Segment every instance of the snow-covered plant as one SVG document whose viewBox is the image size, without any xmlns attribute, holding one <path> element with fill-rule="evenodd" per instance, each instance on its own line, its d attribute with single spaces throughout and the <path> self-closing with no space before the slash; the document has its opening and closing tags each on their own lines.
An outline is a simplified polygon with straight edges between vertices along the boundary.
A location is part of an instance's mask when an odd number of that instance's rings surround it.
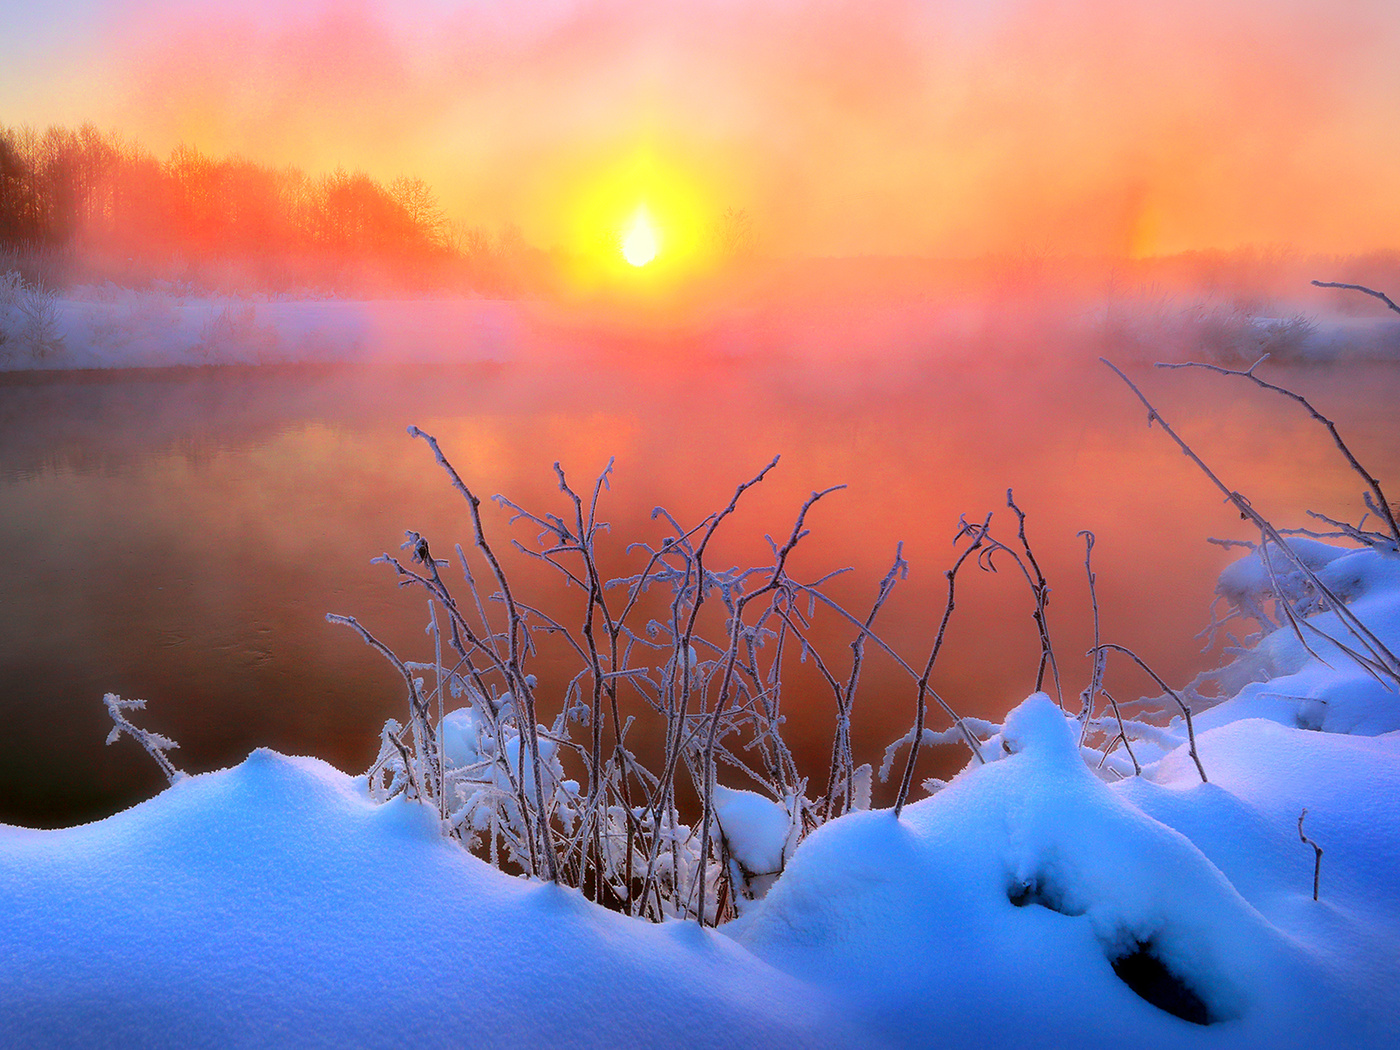
<svg viewBox="0 0 1400 1050">
<path fill-rule="evenodd" d="M 17 271 L 11 271 L 0 273 L 0 311 L 4 311 L 16 306 L 19 299 L 24 290 L 21 274 Z"/>
<path fill-rule="evenodd" d="M 405 794 L 437 807 L 445 833 L 504 867 L 579 887 L 591 900 L 657 920 L 679 915 L 717 923 L 766 890 L 799 839 L 825 821 L 870 804 L 871 771 L 851 754 L 851 719 L 867 646 L 888 654 L 917 682 L 921 676 L 873 631 L 874 620 L 906 567 L 899 551 L 866 617 L 848 612 L 822 591 L 829 576 L 805 582 L 790 571 L 791 555 L 807 534 L 806 516 L 832 489 L 814 493 L 801 507 L 785 542 L 770 541 L 771 562 L 754 568 L 714 568 L 715 535 L 746 493 L 776 467 L 776 459 L 738 487 L 726 507 L 687 527 L 662 509 L 653 513 L 664 534 L 620 548 L 632 570 L 612 579 L 600 568 L 599 543 L 609 528 L 598 516 L 612 464 L 582 496 L 555 465 L 565 513 L 535 513 L 499 496 L 496 501 L 537 532 L 537 544 L 515 543 L 516 552 L 545 564 L 578 599 L 577 615 L 564 624 L 516 591 L 483 526 L 479 502 L 430 435 L 411 427 L 410 434 L 425 441 L 469 508 L 474 552 L 457 545 L 453 562 L 436 557 L 426 536 L 409 531 L 401 555 L 381 555 L 402 583 L 427 591 L 433 661 L 404 662 L 353 617 L 329 617 L 354 629 L 398 669 L 408 692 L 408 723 L 387 722 L 369 779 L 374 798 Z M 837 724 L 823 791 L 808 787 L 819 779 L 801 771 L 783 737 L 784 663 L 801 659 L 816 666 L 835 697 Z M 833 616 L 855 633 L 849 670 L 840 673 L 809 641 L 816 616 Z M 576 670 L 558 695 L 544 695 L 529 665 L 546 645 L 573 660 Z M 661 741 L 657 754 L 644 755 L 634 744 L 641 719 Z M 921 711 L 930 699 L 956 722 L 958 717 L 928 685 L 926 672 L 918 690 Z M 443 575 L 452 566 L 462 575 L 454 590 Z M 483 564 L 491 582 L 490 592 L 478 582 Z"/>
<path fill-rule="evenodd" d="M 200 340 L 194 352 L 206 361 L 215 361 L 250 357 L 259 362 L 271 359 L 277 347 L 277 334 L 272 327 L 257 324 L 256 304 L 247 303 L 222 307 L 201 326 Z"/>
<path fill-rule="evenodd" d="M 20 350 L 35 360 L 41 360 L 63 350 L 63 339 L 59 324 L 57 293 L 42 283 L 26 284 L 17 270 L 0 274 L 0 346 L 7 357 Z"/>
<path fill-rule="evenodd" d="M 1130 358 L 1138 360 L 1167 354 L 1192 354 L 1228 364 L 1248 363 L 1267 353 L 1279 359 L 1296 360 L 1306 356 L 1318 326 L 1307 316 L 1267 309 L 1261 304 L 1222 299 L 1214 295 L 1192 298 L 1147 295 L 1125 300 L 1110 300 L 1092 321 L 1102 340 Z"/>
<path fill-rule="evenodd" d="M 426 536 L 408 531 L 403 556 L 381 555 L 402 583 L 428 591 L 432 662 L 404 662 L 353 617 L 329 617 L 354 629 L 397 668 L 409 692 L 408 724 L 386 723 L 369 788 L 379 800 L 403 794 L 437 807 L 445 833 L 503 867 L 577 886 L 590 898 L 652 920 L 682 915 L 716 923 L 765 893 L 802 837 L 827 820 L 870 806 L 873 770 L 855 761 L 851 745 L 852 715 L 866 656 L 878 652 L 906 674 L 914 687 L 915 726 L 887 750 L 880 777 L 888 778 L 898 750 L 909 748 L 893 809 L 897 817 L 909 797 L 921 747 L 960 742 L 978 763 L 1000 755 L 1000 724 L 960 717 L 930 683 L 954 607 L 957 573 L 971 559 L 987 572 L 1012 565 L 1030 590 L 1041 649 L 1034 689 L 1051 688 L 1063 708 L 1062 684 L 1046 613 L 1050 589 L 1026 536 L 1026 516 L 1007 491 L 1016 539 L 1005 544 L 991 532 L 991 518 L 960 524 L 946 607 L 922 669 L 908 661 L 875 631 L 875 621 L 907 567 L 899 548 L 866 616 L 853 615 L 823 592 L 828 576 L 804 583 L 788 568 L 811 509 L 834 489 L 815 492 L 801 507 L 785 542 L 770 541 L 771 563 L 749 568 L 712 568 L 714 536 L 747 491 L 774 469 L 777 459 L 738 487 L 726 507 L 687 528 L 662 508 L 653 512 L 665 535 L 624 546 L 635 570 L 611 579 L 599 567 L 600 499 L 611 478 L 611 462 L 584 498 L 555 465 L 565 514 L 535 513 L 499 496 L 496 501 L 537 532 L 535 546 L 515 542 L 517 553 L 537 559 L 581 598 L 571 624 L 550 615 L 516 592 L 483 527 L 479 502 L 430 435 L 412 427 L 409 434 L 426 442 L 470 510 L 475 554 L 455 547 L 460 597 L 442 574 L 455 563 L 435 556 Z M 837 723 L 823 791 L 812 790 L 782 737 L 783 668 L 791 658 L 813 665 L 833 696 Z M 549 643 L 571 656 L 577 669 L 560 696 L 544 697 L 527 665 Z M 854 632 L 848 669 L 839 668 L 810 641 L 819 610 Z M 1105 753 L 1116 747 L 1093 708 L 1103 686 L 1101 652 L 1078 714 L 1087 755 L 1093 734 L 1102 735 Z M 630 742 L 638 717 L 659 722 L 660 754 L 645 756 Z M 677 791 L 683 784 L 698 800 L 698 813 L 683 814 Z M 1131 752 L 1131 732 L 1119 714 L 1113 733 Z M 935 707 L 951 727 L 940 732 L 927 724 Z M 477 583 L 483 562 L 495 589 L 488 594 Z"/>
<path fill-rule="evenodd" d="M 535 532 L 535 544 L 514 541 L 515 552 L 545 565 L 578 600 L 571 617 L 552 616 L 517 592 L 483 525 L 480 503 L 431 435 L 410 427 L 410 436 L 424 440 L 469 508 L 473 545 L 440 560 L 423 534 L 408 532 L 403 555 L 381 555 L 402 584 L 427 591 L 432 661 L 404 662 L 353 617 L 329 617 L 354 629 L 398 669 L 408 693 L 408 722 L 386 722 L 369 784 L 375 799 L 406 795 L 436 808 L 445 834 L 504 868 L 578 887 L 590 899 L 650 920 L 681 916 L 718 923 L 767 891 L 802 838 L 824 822 L 870 805 L 872 768 L 855 763 L 850 723 L 866 654 L 881 654 L 913 682 L 915 724 L 886 751 L 879 776 L 890 777 L 900 752 L 908 749 L 894 804 L 896 817 L 910 797 L 920 748 L 960 742 L 978 764 L 1015 751 L 1001 723 L 960 717 L 930 683 L 954 607 L 959 570 L 971 560 L 986 571 L 1011 566 L 1030 590 L 1041 653 L 1034 689 L 1054 696 L 1089 766 L 1108 779 L 1137 775 L 1147 760 L 1185 744 L 1203 782 L 1208 770 L 1197 750 L 1192 708 L 1208 705 L 1198 682 L 1176 691 L 1130 649 L 1101 639 L 1090 533 L 1082 533 L 1094 628 L 1088 675 L 1075 704 L 1067 701 L 1046 615 L 1050 588 L 1026 535 L 1026 516 L 1007 491 L 1016 537 L 1003 542 L 992 531 L 992 516 L 960 523 L 945 607 L 922 670 L 883 640 L 874 623 L 907 567 L 899 548 L 866 616 L 849 613 L 822 589 L 830 575 L 806 582 L 793 574 L 790 557 L 807 534 L 807 515 L 833 488 L 811 494 L 783 543 L 769 539 L 770 561 L 761 566 L 716 568 L 714 536 L 745 494 L 777 466 L 776 459 L 736 489 L 727 506 L 689 527 L 657 508 L 661 535 L 621 546 L 607 557 L 632 561 L 624 576 L 605 574 L 598 548 L 609 527 L 598 515 L 613 464 L 581 495 L 555 464 L 564 513 L 536 513 L 498 495 L 497 502 Z M 1282 535 L 1241 496 L 1225 487 L 1143 398 L 1151 415 L 1262 533 L 1251 562 L 1222 577 L 1222 596 L 1268 632 L 1287 624 L 1304 639 L 1318 613 L 1334 614 L 1351 636 L 1327 640 L 1379 677 L 1395 679 L 1400 662 L 1347 608 L 1346 587 L 1322 579 L 1331 548 Z M 836 726 L 825 780 L 801 770 L 783 738 L 784 666 L 793 658 L 813 666 L 835 700 Z M 1110 656 L 1153 682 L 1166 718 L 1127 709 L 1105 685 Z M 1383 533 L 1345 525 L 1342 533 L 1393 555 L 1400 533 L 1378 482 L 1360 468 L 1326 419 L 1322 420 L 1367 485 L 1367 502 L 1384 522 Z M 810 641 L 819 612 L 852 631 L 850 664 L 840 667 Z M 546 647 L 574 663 L 573 675 L 551 693 L 528 668 Z M 650 755 L 634 742 L 649 735 L 661 743 Z M 936 708 L 947 729 L 926 724 Z M 461 582 L 450 586 L 443 571 L 456 569 Z M 937 778 L 923 781 L 930 793 L 944 786 Z"/>
<path fill-rule="evenodd" d="M 1117 372 L 1150 411 L 1149 422 L 1155 420 L 1246 520 L 1259 530 L 1260 539 L 1251 566 L 1241 566 L 1242 578 L 1234 588 L 1237 614 L 1257 619 L 1264 634 L 1276 626 L 1264 608 L 1264 601 L 1272 600 L 1274 614 L 1292 630 L 1309 653 L 1320 641 L 1334 647 L 1372 674 L 1400 690 L 1400 659 L 1349 607 L 1347 600 L 1324 581 L 1318 571 L 1335 556 L 1329 549 L 1296 537 L 1341 538 L 1361 543 L 1388 557 L 1400 556 L 1400 522 L 1378 479 L 1361 465 L 1332 420 L 1323 415 L 1303 396 L 1260 378 L 1256 371 L 1267 359 L 1267 354 L 1243 371 L 1202 364 L 1164 365 L 1169 368 L 1194 367 L 1244 379 L 1300 404 L 1326 431 L 1363 486 L 1363 504 L 1381 522 L 1382 530 L 1365 530 L 1365 519 L 1356 525 L 1313 514 L 1337 531 L 1325 534 L 1304 530 L 1281 530 L 1268 521 L 1244 495 L 1229 488 L 1166 422 L 1136 386 Z M 1342 636 L 1328 635 L 1308 619 L 1322 609 L 1333 613 L 1343 629 Z M 1226 580 L 1224 598 L 1231 600 L 1232 580 Z"/>
<path fill-rule="evenodd" d="M 1225 376 L 1241 378 L 1299 404 L 1327 433 L 1361 484 L 1363 503 L 1379 527 L 1366 528 L 1366 518 L 1355 525 L 1309 511 L 1334 531 L 1277 528 L 1245 496 L 1226 485 L 1166 420 L 1135 384 L 1120 370 L 1105 360 L 1147 408 L 1149 424 L 1157 424 L 1259 533 L 1259 542 L 1215 541 L 1246 548 L 1248 553 L 1220 575 L 1211 622 L 1204 634 L 1209 649 L 1220 630 L 1233 620 L 1252 621 L 1258 630 L 1242 640 L 1231 638 L 1224 665 L 1200 674 L 1178 693 L 1153 675 L 1162 690 L 1157 705 L 1180 710 L 1195 758 L 1190 713 L 1232 697 L 1252 682 L 1281 674 L 1273 662 L 1280 648 L 1262 643 L 1286 627 L 1300 653 L 1319 660 L 1324 650 L 1330 660 L 1341 660 L 1394 694 L 1400 693 L 1400 658 L 1350 606 L 1362 588 L 1361 583 L 1332 568 L 1349 551 L 1320 541 L 1341 539 L 1367 548 L 1386 560 L 1400 556 L 1400 524 L 1379 480 L 1361 464 L 1332 421 L 1298 393 L 1263 379 L 1257 372 L 1267 359 L 1266 354 L 1245 370 L 1198 363 L 1158 365 L 1162 368 L 1201 368 Z M 1114 702 L 1121 743 L 1143 739 L 1165 750 L 1184 741 L 1171 730 L 1138 720 L 1124 720 Z M 1299 725 L 1308 725 L 1308 697 L 1300 697 Z M 1375 295 L 1400 312 L 1385 295 L 1358 286 L 1342 285 Z"/>
<path fill-rule="evenodd" d="M 20 341 L 34 360 L 41 360 L 60 352 L 63 347 L 63 338 L 59 325 L 57 294 L 55 290 L 39 283 L 25 289 L 17 303 L 22 319 Z"/>
</svg>

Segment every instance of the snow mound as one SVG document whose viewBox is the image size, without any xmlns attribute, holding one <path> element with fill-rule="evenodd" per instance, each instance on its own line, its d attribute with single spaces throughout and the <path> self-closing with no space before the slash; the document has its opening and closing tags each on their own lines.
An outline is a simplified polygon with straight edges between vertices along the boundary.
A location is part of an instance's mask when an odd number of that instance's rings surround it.
<svg viewBox="0 0 1400 1050">
<path fill-rule="evenodd" d="M 236 768 L 186 778 L 151 800 L 99 823 L 60 831 L 0 830 L 0 1045 L 34 1047 L 404 1046 L 413 1045 L 704 1047 L 866 1045 L 817 991 L 765 965 L 721 935 L 681 925 L 654 927 L 593 907 L 569 890 L 508 878 L 442 838 L 432 810 L 400 799 L 377 806 L 368 799 L 363 779 L 352 779 L 321 762 L 260 750 Z"/>
<path fill-rule="evenodd" d="M 744 888 L 749 898 L 760 898 L 769 890 L 783 870 L 787 859 L 796 845 L 800 829 L 788 807 L 755 792 L 716 785 L 713 792 L 713 802 L 718 834 L 733 864 L 737 865 L 735 884 Z"/>
<path fill-rule="evenodd" d="M 762 959 L 817 984 L 848 990 L 870 1026 L 898 1045 L 923 1045 L 921 1034 L 937 1030 L 939 1045 L 1087 1046 L 1116 1034 L 1153 1047 L 1201 1045 L 1203 1025 L 1217 1046 L 1382 1045 L 1379 1033 L 1397 1018 L 1395 995 L 1360 1008 L 1351 998 L 1356 973 L 1336 968 L 1295 938 L 1304 903 L 1339 950 L 1365 924 L 1310 899 L 1311 853 L 1295 840 L 1291 854 L 1283 849 L 1298 814 L 1261 811 L 1201 781 L 1183 751 L 1171 756 L 1171 789 L 1139 780 L 1111 788 L 1079 759 L 1073 725 L 1049 698 L 1037 693 L 1010 714 L 1004 728 L 1005 760 L 971 767 L 937 795 L 907 808 L 901 822 L 887 812 L 859 813 L 825 825 L 803 843 L 772 892 L 729 928 L 733 937 Z M 1209 836 L 1210 853 L 1136 800 L 1158 801 L 1164 793 L 1186 807 L 1224 808 L 1255 833 L 1235 846 L 1227 836 Z M 1206 737 L 1203 754 L 1233 755 L 1241 768 L 1250 768 L 1255 731 L 1248 722 L 1235 738 Z M 1248 880 L 1251 894 L 1282 909 L 1268 916 L 1237 890 L 1221 866 Z M 1365 894 L 1374 868 L 1357 863 L 1348 889 Z M 1366 959 L 1373 973 L 1394 970 L 1383 951 Z M 1262 838 L 1274 847 L 1256 861 L 1247 851 Z M 1347 790 L 1313 783 L 1313 800 Z M 1400 819 L 1400 805 L 1386 801 L 1387 820 Z M 1330 901 L 1344 895 L 1341 877 L 1331 883 Z M 1393 909 L 1384 928 L 1395 933 Z"/>
</svg>

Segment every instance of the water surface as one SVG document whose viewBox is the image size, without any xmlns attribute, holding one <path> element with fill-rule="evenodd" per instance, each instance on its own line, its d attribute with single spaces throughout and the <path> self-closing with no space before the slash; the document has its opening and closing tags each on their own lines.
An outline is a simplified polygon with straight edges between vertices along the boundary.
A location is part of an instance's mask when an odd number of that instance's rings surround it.
<svg viewBox="0 0 1400 1050">
<path fill-rule="evenodd" d="M 406 657 L 427 658 L 424 603 L 369 560 L 419 529 L 442 551 L 470 539 L 463 505 L 407 424 L 431 431 L 479 495 L 502 493 L 534 509 L 563 511 L 551 466 L 558 459 L 584 485 L 614 456 L 617 463 L 602 515 L 611 522 L 609 564 L 625 569 L 624 541 L 662 535 L 649 515 L 660 504 L 688 523 L 724 505 L 739 482 L 780 452 L 783 460 L 722 531 L 717 563 L 759 563 L 812 489 L 848 484 L 813 510 L 794 570 L 808 578 L 850 565 L 830 590 L 862 615 L 900 540 L 912 569 L 884 612 L 883 633 L 912 662 L 922 663 L 942 606 L 958 517 L 996 513 L 1006 540 L 1014 535 L 1004 508 L 1008 486 L 1029 515 L 1027 531 L 1054 590 L 1049 615 L 1068 695 L 1083 688 L 1090 631 L 1080 529 L 1096 533 L 1095 563 L 1105 638 L 1131 646 L 1170 680 L 1181 683 L 1212 660 L 1198 652 L 1215 576 L 1230 557 L 1207 536 L 1249 537 L 1245 527 L 1102 365 L 1031 357 L 997 363 L 925 359 L 854 364 L 691 360 L 660 347 L 632 357 L 433 369 L 221 369 L 9 378 L 0 389 L 0 542 L 8 563 L 0 587 L 0 821 L 46 827 L 99 817 L 150 794 L 162 784 L 154 765 L 130 740 L 106 749 L 105 691 L 149 700 L 144 723 L 181 741 L 176 763 L 193 772 L 240 761 L 256 745 L 322 757 L 351 772 L 368 766 L 384 718 L 402 716 L 402 682 L 349 631 L 325 623 L 326 612 L 355 614 Z M 1164 412 L 1228 480 L 1280 524 L 1300 523 L 1306 507 L 1357 519 L 1361 490 L 1321 431 L 1294 406 L 1231 379 L 1134 369 Z M 1012 571 L 960 577 L 959 605 L 933 683 L 959 712 L 997 717 L 1033 689 L 1038 653 L 1027 590 Z M 1273 372 L 1313 396 L 1383 479 L 1400 467 L 1393 416 L 1400 370 L 1376 366 Z M 856 709 L 856 750 L 868 761 L 911 723 L 912 691 L 886 662 L 872 661 Z M 789 739 L 821 782 L 832 732 L 831 698 L 797 669 L 788 702 Z M 515 561 L 512 569 L 531 598 L 567 612 L 573 602 L 538 565 Z M 533 542 L 533 533 L 487 504 L 491 535 Z M 930 754 L 925 771 L 947 774 L 966 758 L 953 747 Z M 1119 696 L 1149 691 L 1125 666 L 1111 671 Z M 825 640 L 835 666 L 849 662 L 848 635 Z M 566 671 L 547 659 L 540 667 L 546 694 Z"/>
</svg>

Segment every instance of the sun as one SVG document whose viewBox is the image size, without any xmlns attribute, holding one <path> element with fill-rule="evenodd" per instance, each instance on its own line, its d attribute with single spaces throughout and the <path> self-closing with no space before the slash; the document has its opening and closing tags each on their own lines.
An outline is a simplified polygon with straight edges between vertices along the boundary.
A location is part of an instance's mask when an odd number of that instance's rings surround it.
<svg viewBox="0 0 1400 1050">
<path fill-rule="evenodd" d="M 621 249 L 623 256 L 630 265 L 640 268 L 648 264 L 656 257 L 658 249 L 658 239 L 645 205 L 640 205 L 635 212 L 629 225 L 622 235 Z"/>
</svg>

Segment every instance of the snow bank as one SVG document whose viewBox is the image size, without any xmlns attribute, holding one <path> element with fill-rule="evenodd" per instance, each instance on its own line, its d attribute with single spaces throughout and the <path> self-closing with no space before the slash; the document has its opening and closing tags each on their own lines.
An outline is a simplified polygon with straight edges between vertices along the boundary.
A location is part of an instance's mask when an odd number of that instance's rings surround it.
<svg viewBox="0 0 1400 1050">
<path fill-rule="evenodd" d="M 110 287 L 89 289 L 44 303 L 33 290 L 17 287 L 0 296 L 0 370 L 125 368 L 302 362 L 452 363 L 513 358 L 521 344 L 522 306 L 513 302 L 468 299 L 359 301 L 336 299 L 292 299 L 200 297 L 169 291 L 135 291 Z"/>
<path fill-rule="evenodd" d="M 0 830 L 0 1006 L 6 1046 L 392 1045 L 418 1041 L 506 1046 L 1084 1046 L 1117 1039 L 1151 1047 L 1385 1047 L 1400 1016 L 1400 920 L 1400 733 L 1366 739 L 1310 732 L 1252 719 L 1202 734 L 1210 784 L 1179 751 L 1162 760 L 1155 776 L 1106 785 L 1079 760 L 1076 731 L 1050 699 L 1036 694 L 1006 719 L 1004 760 L 970 769 L 896 821 L 888 810 L 850 814 L 805 839 L 770 892 L 721 933 L 678 923 L 657 927 L 608 913 L 571 892 L 507 877 L 439 837 L 431 810 L 402 800 L 372 804 L 365 784 L 316 761 L 257 751 L 237 768 L 183 779 L 155 799 L 96 824 L 62 831 Z M 1324 846 L 1321 902 L 1311 900 L 1312 851 L 1297 840 L 1296 817 L 1306 805 L 1309 833 Z"/>
<path fill-rule="evenodd" d="M 353 780 L 321 762 L 259 750 L 236 768 L 184 779 L 156 798 L 99 823 L 62 831 L 0 830 L 0 1045 L 34 1047 L 404 1046 L 408 1045 L 713 1047 L 863 1045 L 822 993 L 758 960 L 722 935 L 685 925 L 654 927 L 593 907 L 570 891 L 508 878 L 441 838 L 429 809 L 400 801 L 371 804 L 363 779 Z"/>
<path fill-rule="evenodd" d="M 863 302 L 843 295 L 818 302 L 805 295 L 794 302 L 694 303 L 692 312 L 654 314 L 644 303 L 593 309 L 586 304 L 461 299 L 373 300 L 197 295 L 188 286 L 164 281 L 140 291 L 108 285 L 73 288 L 61 296 L 24 285 L 14 273 L 0 275 L 0 370 L 83 369 L 309 362 L 392 362 L 435 363 L 513 359 L 562 337 L 574 354 L 581 342 L 627 346 L 655 328 L 716 357 L 815 362 L 916 363 L 932 357 L 985 361 L 989 354 L 1041 360 L 1050 339 L 1059 353 L 1092 359 L 1108 348 L 1120 359 L 1190 358 L 1247 364 L 1266 352 L 1282 362 L 1392 361 L 1400 351 L 1400 324 L 1389 319 L 1257 315 L 1234 303 L 1207 298 L 1199 301 L 1031 297 L 1023 302 Z"/>
<path fill-rule="evenodd" d="M 1270 785 L 1311 749 L 1314 735 L 1251 721 L 1204 736 L 1202 754 L 1218 757 L 1225 784 L 1201 784 L 1189 759 L 1177 753 L 1160 783 L 1137 779 L 1110 787 L 1094 776 L 1077 755 L 1077 732 L 1050 699 L 1038 694 L 1011 714 L 1003 734 L 1013 752 L 1003 761 L 968 770 L 937 795 L 906 809 L 903 822 L 879 811 L 831 822 L 806 840 L 771 893 L 731 927 L 731 934 L 760 958 L 816 984 L 849 991 L 868 1026 L 899 1046 L 937 1045 L 1086 1046 L 1112 1039 L 1145 1046 L 1382 1046 L 1400 1011 L 1395 989 L 1363 1002 L 1358 993 L 1399 976 L 1391 945 L 1400 930 L 1390 896 L 1400 887 L 1395 865 L 1365 861 L 1366 822 L 1400 826 L 1395 791 L 1400 739 L 1374 744 L 1384 761 L 1364 782 L 1387 781 L 1392 788 L 1372 801 L 1362 822 L 1332 819 L 1359 786 L 1343 778 L 1313 780 L 1291 792 L 1233 795 L 1230 786 L 1255 775 Z M 1309 829 L 1326 847 L 1323 902 L 1311 900 L 1312 853 L 1296 839 L 1299 802 L 1312 805 Z M 1156 976 L 1165 1003 L 1197 1024 L 1149 1003 L 1114 971 L 1152 966 L 1172 977 Z M 1261 736 L 1277 746 L 1257 748 Z"/>
</svg>

